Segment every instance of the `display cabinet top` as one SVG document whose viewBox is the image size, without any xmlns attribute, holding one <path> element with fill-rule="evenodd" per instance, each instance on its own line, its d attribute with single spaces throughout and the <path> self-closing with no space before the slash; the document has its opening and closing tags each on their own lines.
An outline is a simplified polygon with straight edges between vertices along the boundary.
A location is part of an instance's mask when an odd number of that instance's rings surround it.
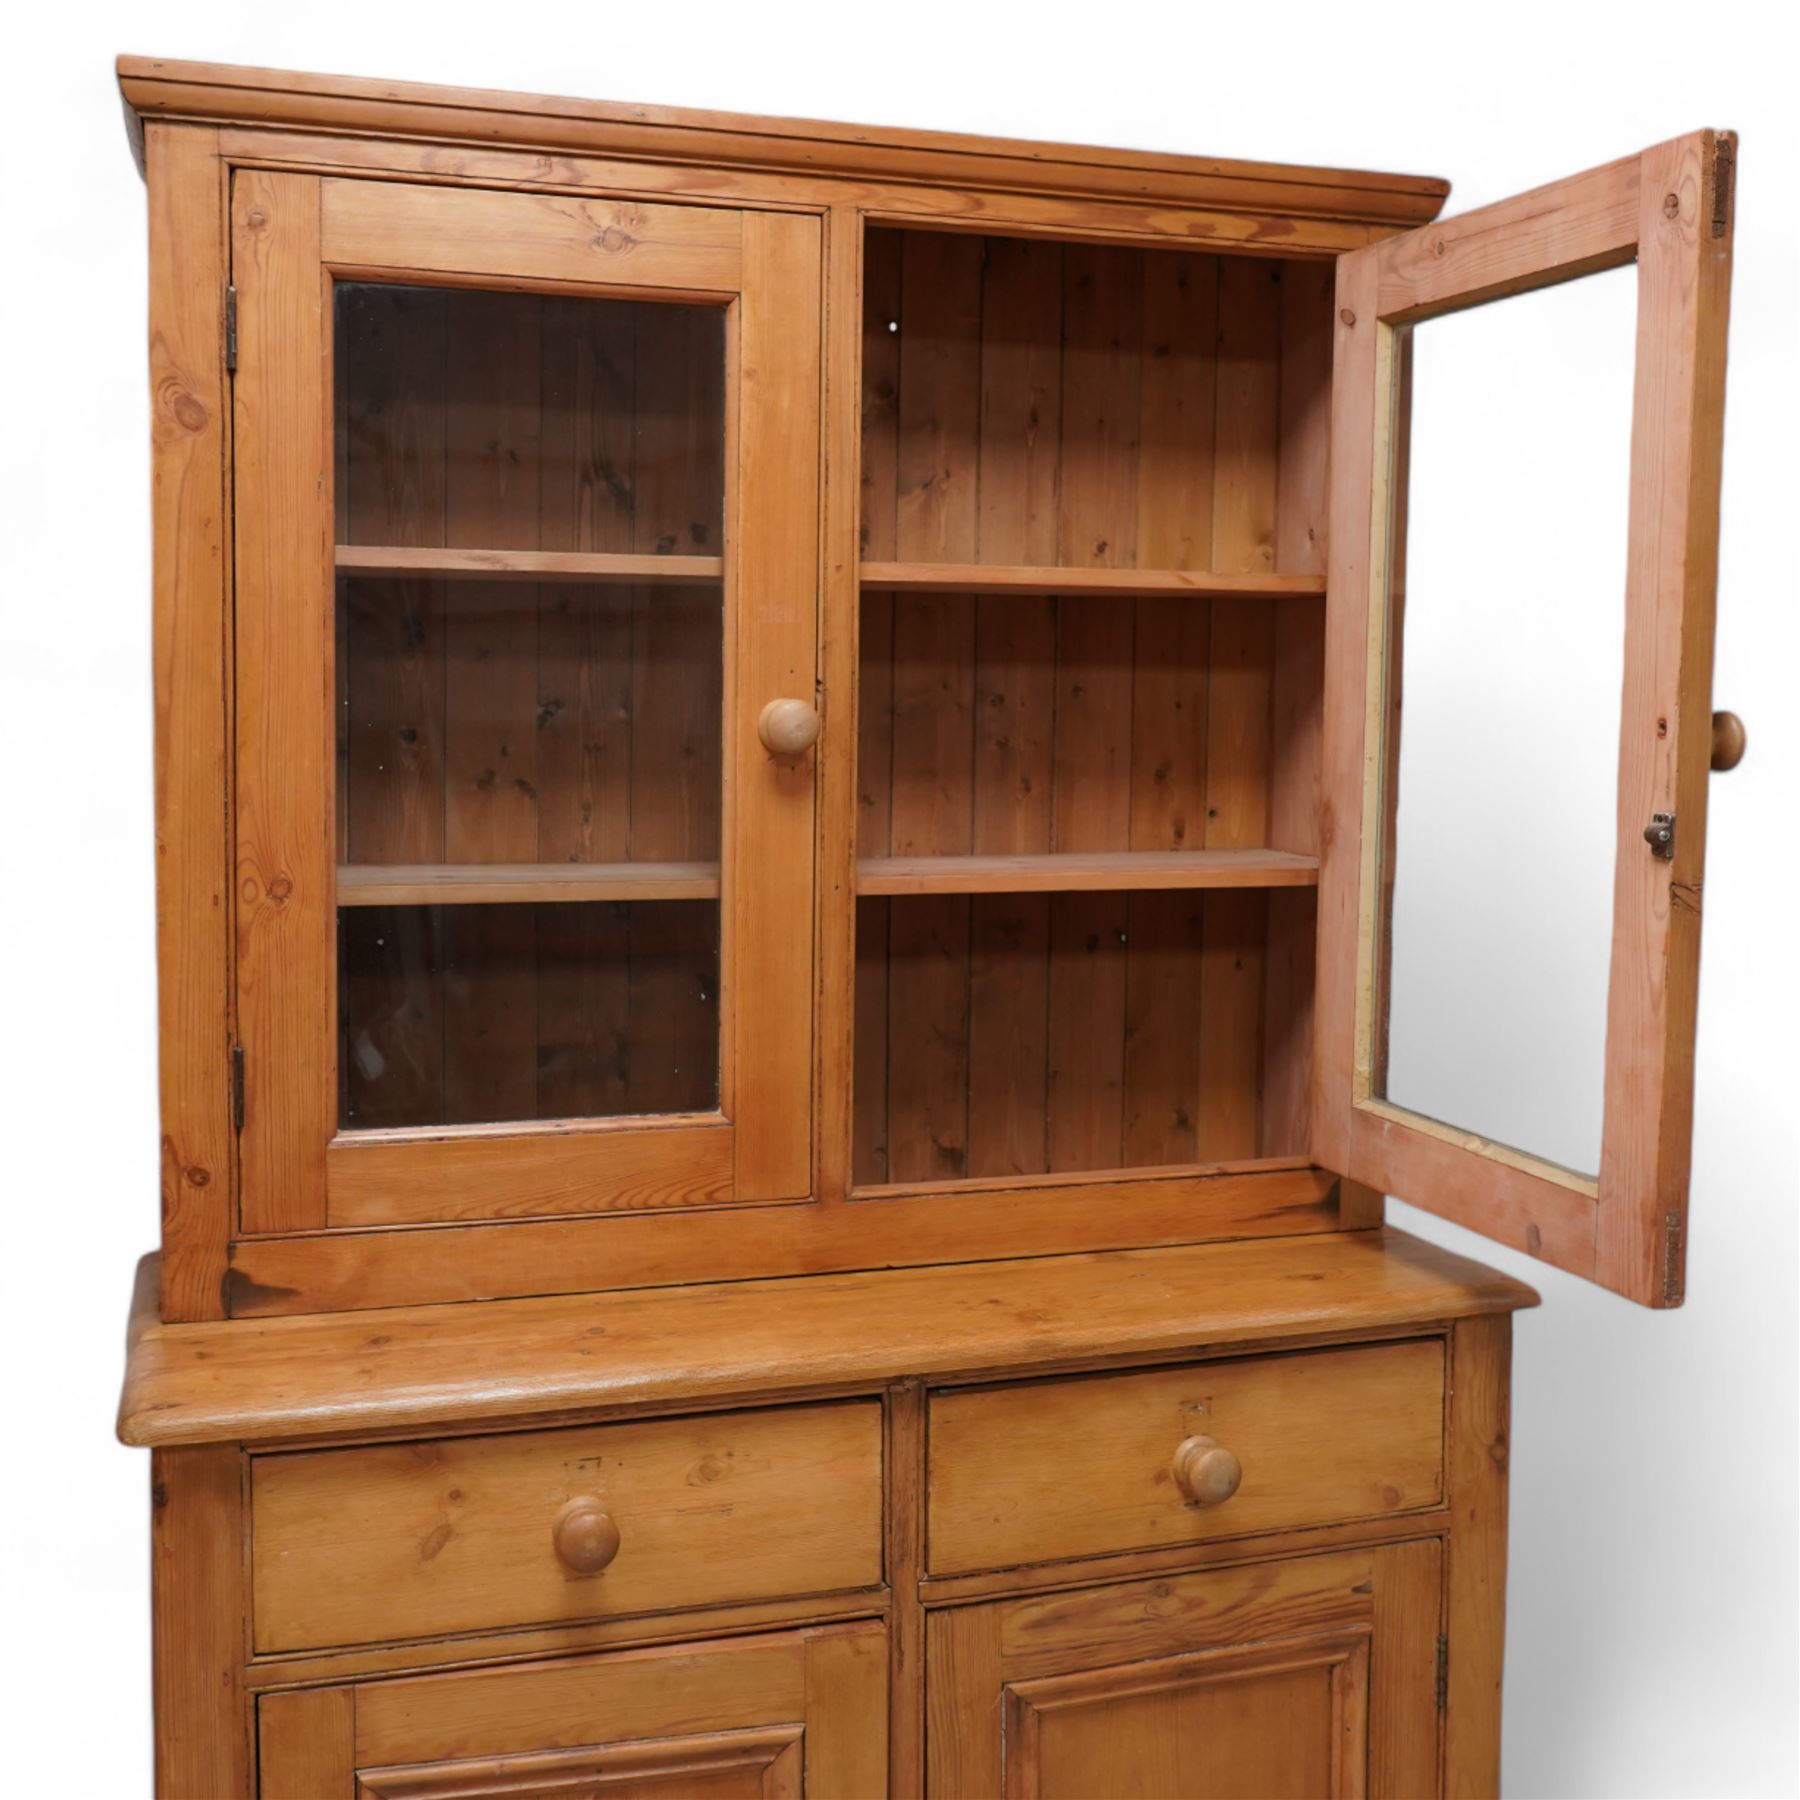
<svg viewBox="0 0 1800 1800">
<path fill-rule="evenodd" d="M 500 91 L 281 71 L 125 55 L 116 68 L 141 169 L 141 121 L 156 118 L 332 134 L 351 134 L 804 175 L 824 181 L 914 184 L 1338 220 L 1399 230 L 1435 218 L 1450 187 L 1436 178 L 779 118 L 641 104 L 523 95 Z"/>
</svg>

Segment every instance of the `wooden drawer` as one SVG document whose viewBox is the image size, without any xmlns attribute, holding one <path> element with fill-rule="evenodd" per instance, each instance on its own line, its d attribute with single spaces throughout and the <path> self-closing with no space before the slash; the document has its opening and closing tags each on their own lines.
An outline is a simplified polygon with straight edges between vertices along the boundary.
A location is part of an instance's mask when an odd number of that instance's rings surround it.
<svg viewBox="0 0 1800 1800">
<path fill-rule="evenodd" d="M 1432 1506 L 1442 1499 L 1444 1359 L 1440 1340 L 1214 1362 L 1103 1377 L 1080 1377 L 934 1394 L 930 1403 L 928 1568 L 942 1575 L 1378 1516 Z M 1243 1473 L 1237 1493 L 1217 1505 L 1195 1505 L 1177 1486 L 1172 1465 L 1178 1445 L 1195 1434 L 1209 1436 L 1237 1456 Z"/>
<path fill-rule="evenodd" d="M 881 1581 L 881 1405 L 869 1400 L 380 1446 L 261 1455 L 252 1462 L 252 1564 L 255 1647 L 263 1653 L 482 1630 L 873 1586 Z M 572 1571 L 553 1536 L 570 1501 L 596 1495 L 617 1531 L 617 1554 L 597 1574 Z"/>
</svg>

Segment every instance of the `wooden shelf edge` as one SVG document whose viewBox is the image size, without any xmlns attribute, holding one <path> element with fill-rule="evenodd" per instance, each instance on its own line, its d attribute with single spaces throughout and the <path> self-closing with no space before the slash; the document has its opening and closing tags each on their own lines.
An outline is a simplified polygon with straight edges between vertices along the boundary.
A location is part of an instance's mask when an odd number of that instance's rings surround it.
<svg viewBox="0 0 1800 1800">
<path fill-rule="evenodd" d="M 1141 597 L 1184 595 L 1196 598 L 1295 598 L 1324 596 L 1325 578 L 1314 574 L 1248 574 L 1156 569 L 1142 570 L 906 562 L 864 562 L 859 572 L 863 589 L 899 592 L 1035 596 L 1047 595 Z"/>
<path fill-rule="evenodd" d="M 341 865 L 337 872 L 338 907 L 556 903 L 717 898 L 721 889 L 718 863 L 641 863 L 599 864 L 425 865 Z"/>
<path fill-rule="evenodd" d="M 122 1441 L 137 1446 L 277 1440 L 331 1433 L 443 1427 L 456 1423 L 628 1406 L 671 1407 L 785 1390 L 873 1388 L 902 1376 L 943 1378 L 1004 1368 L 1011 1372 L 1324 1334 L 1340 1337 L 1530 1307 L 1539 1297 L 1526 1284 L 1387 1226 L 1372 1230 L 626 1291 L 181 1325 L 157 1323 L 152 1259 L 140 1274 L 117 1427 Z M 595 1319 L 606 1321 L 606 1355 L 592 1353 Z"/>
<path fill-rule="evenodd" d="M 607 582 L 637 584 L 704 583 L 723 579 L 722 557 L 614 553 L 338 544 L 334 555 L 337 574 L 373 577 L 424 577 L 449 580 L 495 579 L 513 577 L 540 582 Z"/>
<path fill-rule="evenodd" d="M 1166 852 L 1067 853 L 1008 856 L 883 857 L 859 860 L 855 890 L 859 896 L 1117 891 L 1137 890 L 1310 887 L 1319 884 L 1319 858 L 1296 853 L 1263 849 Z"/>
</svg>

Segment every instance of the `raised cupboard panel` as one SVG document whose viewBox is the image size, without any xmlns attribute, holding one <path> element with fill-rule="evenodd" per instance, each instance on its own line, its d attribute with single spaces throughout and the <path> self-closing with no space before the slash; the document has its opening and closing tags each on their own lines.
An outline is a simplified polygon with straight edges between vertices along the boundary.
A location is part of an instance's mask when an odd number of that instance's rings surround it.
<svg viewBox="0 0 1800 1800">
<path fill-rule="evenodd" d="M 944 1609 L 930 1616 L 927 1638 L 927 1793 L 942 1800 L 1317 1800 L 1438 1793 L 1441 1721 L 1436 1691 L 1442 1549 L 1435 1540 Z"/>
<path fill-rule="evenodd" d="M 617 1795 L 637 1800 L 836 1800 L 884 1793 L 887 1769 L 885 1629 L 868 1624 L 430 1676 L 266 1694 L 256 1708 L 259 1800 L 497 1800 L 501 1797 Z"/>
</svg>

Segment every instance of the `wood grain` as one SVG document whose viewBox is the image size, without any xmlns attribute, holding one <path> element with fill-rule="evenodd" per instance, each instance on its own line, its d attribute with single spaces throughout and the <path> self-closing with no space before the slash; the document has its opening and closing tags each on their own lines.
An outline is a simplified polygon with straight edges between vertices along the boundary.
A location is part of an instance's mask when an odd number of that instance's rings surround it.
<svg viewBox="0 0 1800 1800">
<path fill-rule="evenodd" d="M 1535 1304 L 1531 1289 L 1389 1229 L 1009 1261 L 570 1297 L 173 1326 L 140 1320 L 129 1360 L 118 1425 L 126 1443 L 167 1445 L 229 1438 L 262 1441 L 343 1430 L 410 1429 L 576 1408 L 727 1399 L 794 1386 L 873 1385 L 908 1374 L 929 1377 L 1015 1366 L 1021 1373 L 1067 1360 L 1168 1352 L 1197 1345 L 1395 1328 Z M 607 1348 L 604 1359 L 591 1354 L 596 1330 Z"/>
<path fill-rule="evenodd" d="M 728 764 L 736 789 L 728 828 L 744 859 L 746 876 L 734 878 L 727 956 L 735 987 L 725 1003 L 731 1046 L 729 1105 L 736 1124 L 736 1192 L 745 1201 L 807 1196 L 812 1186 L 815 763 L 832 752 L 829 726 L 811 757 L 769 757 L 755 735 L 755 720 L 769 697 L 815 697 L 818 655 L 823 244 L 818 219 L 767 214 L 744 221 L 744 290 L 736 371 L 744 398 L 737 415 L 736 535 L 737 587 L 732 599 L 734 637 Z"/>
<path fill-rule="evenodd" d="M 228 561 L 217 552 L 224 537 L 228 406 L 223 358 L 222 295 L 228 277 L 224 181 L 214 129 L 153 123 L 144 131 L 150 206 L 150 380 L 153 466 L 152 670 L 155 723 L 156 935 L 161 1121 L 162 1306 L 171 1321 L 222 1317 L 226 1245 L 235 1225 L 236 1152 L 230 1105 L 230 864 L 222 798 L 231 794 L 228 730 Z"/>
<path fill-rule="evenodd" d="M 651 900 L 717 898 L 721 889 L 718 864 L 645 862 L 598 863 L 561 862 L 397 864 L 342 865 L 337 872 L 338 906 L 344 907 Z"/>
<path fill-rule="evenodd" d="M 1703 131 L 1647 151 L 1641 160 L 1638 241 L 1638 350 L 1633 412 L 1624 684 L 1599 1212 L 1593 1277 L 1602 1285 L 1649 1306 L 1679 1305 L 1684 1295 L 1707 798 L 1710 784 L 1712 682 L 1736 142 L 1734 136 Z M 1672 861 L 1643 855 L 1642 830 L 1656 811 L 1674 813 L 1679 824 Z"/>
<path fill-rule="evenodd" d="M 538 582 L 696 583 L 721 578 L 724 560 L 717 556 L 572 551 L 501 547 L 445 547 L 358 543 L 337 545 L 334 559 L 338 573 L 377 576 L 418 575 L 450 580 L 480 580 L 516 574 Z"/>
<path fill-rule="evenodd" d="M 1254 849 L 1250 850 L 1130 851 L 1068 851 L 1038 855 L 900 856 L 864 859 L 858 863 L 857 892 L 865 895 L 1031 893 L 1182 889 L 1306 887 L 1317 884 L 1317 858 L 1289 853 Z"/>
<path fill-rule="evenodd" d="M 1721 138 L 1705 132 L 1342 259 L 1333 432 L 1331 590 L 1325 701 L 1326 788 L 1312 1153 L 1331 1166 L 1652 1306 L 1678 1303 L 1682 1292 L 1704 799 L 1710 744 L 1710 684 L 1725 323 L 1730 257 L 1729 186 L 1716 183 Z M 1377 866 L 1392 758 L 1387 719 L 1397 699 L 1384 674 L 1390 629 L 1388 514 L 1404 497 L 1389 489 L 1406 351 L 1396 324 L 1623 262 L 1636 252 L 1640 266 L 1623 714 L 1601 1172 L 1597 1182 L 1388 1104 L 1381 1093 L 1383 1019 L 1375 944 L 1384 916 Z M 1641 835 L 1651 812 L 1683 809 L 1702 820 L 1679 864 L 1648 856 Z"/>
<path fill-rule="evenodd" d="M 315 1228 L 325 1222 L 324 1148 L 336 1118 L 333 853 L 330 509 L 318 501 L 317 471 L 331 467 L 328 398 L 321 381 L 328 346 L 320 269 L 318 181 L 310 177 L 246 172 L 233 187 L 233 273 L 239 296 L 240 364 L 234 383 L 236 531 L 236 964 L 238 1020 L 246 1067 L 246 1097 L 240 1147 L 242 1228 L 249 1232 Z"/>
<path fill-rule="evenodd" d="M 923 1383 L 910 1380 L 891 1385 L 886 1395 L 883 1469 L 885 1498 L 885 1575 L 895 1600 L 890 1617 L 889 1724 L 890 1755 L 887 1791 L 890 1800 L 924 1800 L 925 1665 L 924 1660 L 925 1616 L 919 1600 L 919 1584 L 925 1572 L 927 1416 Z"/>
<path fill-rule="evenodd" d="M 1228 897 L 1195 909 L 1154 889 L 1309 884 L 1316 852 L 1324 472 L 1328 286 L 1315 274 L 1288 291 L 1279 264 L 983 238 L 979 263 L 964 239 L 874 231 L 883 288 L 865 295 L 864 502 L 900 563 L 864 544 L 862 689 L 894 700 L 865 710 L 859 726 L 860 894 L 1131 893 L 1128 902 L 863 907 L 856 1098 L 857 1185 L 1284 1153 L 1305 1146 L 1313 980 L 1311 907 Z M 891 413 L 874 387 L 892 380 L 900 403 Z M 1278 543 L 1300 566 L 1276 573 Z M 1279 829 L 1285 854 L 1259 853 Z"/>
<path fill-rule="evenodd" d="M 734 1134 L 725 1119 L 715 1114 L 529 1131 L 503 1127 L 451 1133 L 422 1130 L 341 1134 L 326 1149 L 329 1220 L 336 1228 L 658 1210 L 726 1204 L 734 1195 Z"/>
<path fill-rule="evenodd" d="M 1498 1316 L 1458 1322 L 1451 1336 L 1449 1439 L 1450 1496 L 1453 1514 L 1446 1595 L 1447 1668 L 1444 1793 L 1458 1800 L 1499 1792 L 1501 1705 L 1507 1535 L 1507 1492 L 1510 1439 L 1511 1319 Z"/>
<path fill-rule="evenodd" d="M 1291 1158 L 1263 1162 L 892 1184 L 859 1190 L 857 1198 L 884 1202 L 878 1209 L 849 1211 L 803 1203 L 714 1209 L 702 1234 L 675 1215 L 618 1213 L 592 1219 L 516 1219 L 501 1233 L 478 1226 L 441 1224 L 428 1232 L 344 1231 L 238 1241 L 225 1287 L 232 1318 L 595 1290 L 622 1290 L 677 1281 L 727 1280 L 1013 1256 L 1027 1238 L 1038 1255 L 1191 1243 L 1251 1235 L 1296 1235 L 1337 1228 L 1339 1179 Z"/>
<path fill-rule="evenodd" d="M 1423 1342 L 1080 1380 L 986 1388 L 932 1398 L 928 1565 L 935 1575 L 1173 1544 L 1436 1506 L 1443 1492 L 1444 1357 L 1441 1343 Z M 1215 1507 L 1190 1506 L 1170 1476 L 1177 1445 L 1196 1432 L 1214 1437 L 1242 1463 L 1244 1481 L 1234 1497 Z"/>
<path fill-rule="evenodd" d="M 877 1403 L 863 1401 L 407 1445 L 280 1454 L 254 1460 L 251 1491 L 256 1648 L 262 1652 L 289 1651 L 870 1586 L 881 1577 L 881 1420 Z M 622 1539 L 615 1560 L 593 1575 L 571 1572 L 553 1549 L 552 1525 L 573 1494 L 597 1493 Z"/>
<path fill-rule="evenodd" d="M 886 1759 L 882 1697 L 885 1633 L 873 1621 L 763 1636 L 360 1684 L 355 1689 L 354 1743 L 345 1749 L 367 1794 L 414 1800 L 480 1792 L 614 1788 L 624 1793 L 764 1794 L 794 1800 L 802 1793 L 878 1793 Z M 720 1787 L 708 1777 L 735 1772 L 751 1782 Z"/>
<path fill-rule="evenodd" d="M 155 1701 L 155 1780 L 159 1796 L 250 1793 L 252 1764 L 243 1683 L 248 1607 L 245 1561 L 244 1462 L 235 1445 L 158 1448 L 151 1462 L 152 1671 Z M 139 1303 L 154 1308 L 154 1289 L 140 1283 Z"/>
<path fill-rule="evenodd" d="M 1324 595 L 1323 577 L 1312 574 L 1256 574 L 1181 568 L 1129 568 L 1062 566 L 1009 566 L 990 563 L 865 562 L 860 570 L 863 587 L 897 592 L 1029 597 L 1050 595 L 1175 596 L 1195 599 L 1218 598 L 1274 599 Z"/>
<path fill-rule="evenodd" d="M 1415 1792 L 1422 1759 L 1435 1775 L 1435 1755 L 1407 1754 L 1407 1744 L 1435 1751 L 1436 1713 L 1430 1678 L 1436 1619 L 1435 1552 L 1422 1559 L 1399 1546 L 944 1609 L 930 1615 L 929 1780 L 934 1790 L 972 1797 L 1206 1795 L 1277 1792 L 1335 1794 Z M 1209 1682 L 1229 1672 L 1234 1676 L 1212 1700 Z M 1218 1757 L 1195 1755 L 1195 1733 Z M 1321 1687 L 1293 1677 L 1320 1670 Z"/>
<path fill-rule="evenodd" d="M 257 1705 L 257 1800 L 341 1800 L 358 1793 L 354 1754 L 355 1689 L 349 1686 L 297 1690 L 261 1696 Z"/>
<path fill-rule="evenodd" d="M 1358 220 L 1391 227 L 1434 217 L 1448 192 L 1448 183 L 1434 178 L 1050 144 L 949 133 L 839 125 L 684 109 L 517 95 L 497 91 L 265 70 L 194 61 L 121 56 L 116 67 L 127 105 L 148 116 L 199 117 L 402 138 L 410 133 L 453 143 L 524 144 L 704 166 L 802 170 L 966 188 L 1079 195 L 1116 194 L 1165 206 L 1241 206 L 1251 211 Z"/>
<path fill-rule="evenodd" d="M 431 188 L 416 185 L 327 180 L 321 190 L 321 247 L 328 262 L 360 269 L 426 270 L 507 279 L 532 278 L 606 286 L 723 293 L 735 292 L 742 283 L 742 216 L 732 211 L 660 206 L 645 203 Z"/>
</svg>

